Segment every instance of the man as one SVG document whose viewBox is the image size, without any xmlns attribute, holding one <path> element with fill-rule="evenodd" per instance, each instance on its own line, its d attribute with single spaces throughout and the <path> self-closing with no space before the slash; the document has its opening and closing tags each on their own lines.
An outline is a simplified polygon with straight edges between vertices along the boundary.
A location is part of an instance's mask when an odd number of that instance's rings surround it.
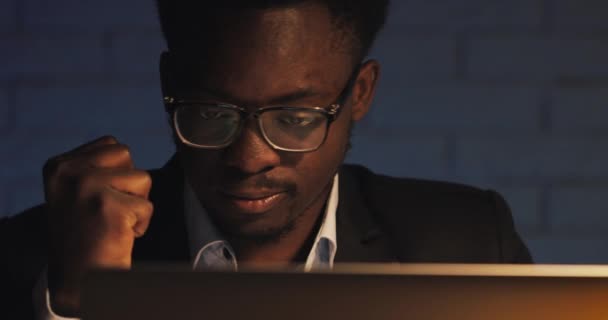
<svg viewBox="0 0 608 320">
<path fill-rule="evenodd" d="M 450 262 L 529 263 L 531 257 L 513 227 L 509 209 L 497 193 L 452 184 L 385 177 L 374 174 L 362 167 L 341 165 L 348 150 L 351 127 L 368 112 L 380 72 L 379 62 L 372 60 L 363 61 L 386 16 L 388 1 L 306 0 L 245 1 L 231 0 L 198 2 L 158 0 L 162 28 L 169 48 L 161 57 L 162 92 L 176 142 L 176 154 L 163 169 L 146 172 L 134 167 L 127 147 L 111 137 L 102 138 L 50 159 L 44 167 L 45 204 L 0 223 L 3 266 L 1 292 L 9 296 L 11 312 L 29 312 L 35 306 L 37 316 L 48 319 L 78 315 L 81 280 L 88 269 L 106 267 L 129 269 L 135 263 L 149 261 L 189 262 L 196 268 L 280 265 L 307 270 L 332 266 L 334 262 Z"/>
</svg>

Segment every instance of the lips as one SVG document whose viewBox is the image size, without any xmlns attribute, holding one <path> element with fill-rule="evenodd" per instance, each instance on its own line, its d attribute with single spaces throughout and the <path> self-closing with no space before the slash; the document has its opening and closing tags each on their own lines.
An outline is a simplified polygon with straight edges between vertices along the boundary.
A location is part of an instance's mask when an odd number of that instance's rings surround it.
<svg viewBox="0 0 608 320">
<path fill-rule="evenodd" d="M 238 211 L 249 214 L 260 214 L 268 211 L 274 207 L 286 198 L 286 191 L 242 192 L 233 192 L 219 191 L 220 195 L 226 200 L 230 206 L 235 207 Z"/>
</svg>

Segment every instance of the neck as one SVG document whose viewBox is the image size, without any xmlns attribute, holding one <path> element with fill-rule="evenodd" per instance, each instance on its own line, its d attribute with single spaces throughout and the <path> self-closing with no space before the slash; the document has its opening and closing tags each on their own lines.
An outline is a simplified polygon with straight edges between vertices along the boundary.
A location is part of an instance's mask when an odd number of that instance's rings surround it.
<svg viewBox="0 0 608 320">
<path fill-rule="evenodd" d="M 272 241 L 261 243 L 245 239 L 230 239 L 230 242 L 234 249 L 238 257 L 240 265 L 255 267 L 280 267 L 289 265 L 296 262 L 305 261 L 316 237 L 325 215 L 325 210 L 333 182 L 328 184 L 317 198 L 298 218 L 294 223 L 293 228 L 286 233 L 282 235 L 278 241 Z"/>
</svg>

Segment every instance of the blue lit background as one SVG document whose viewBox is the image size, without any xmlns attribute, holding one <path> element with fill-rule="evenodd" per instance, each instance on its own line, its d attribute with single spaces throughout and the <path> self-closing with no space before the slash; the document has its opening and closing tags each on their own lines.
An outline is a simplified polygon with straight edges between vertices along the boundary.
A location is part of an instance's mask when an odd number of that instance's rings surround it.
<svg viewBox="0 0 608 320">
<path fill-rule="evenodd" d="M 510 202 L 518 227 L 538 262 L 567 263 L 608 263 L 608 55 L 608 2 L 601 0 L 395 0 L 389 22 L 372 54 L 385 66 L 373 112 L 356 129 L 350 161 L 364 164 L 381 173 L 456 181 L 499 190 Z M 157 68 L 158 54 L 163 48 L 152 0 L 119 1 L 67 0 L 0 0 L 0 215 L 10 215 L 42 201 L 41 167 L 46 159 L 103 134 L 112 134 L 131 146 L 137 166 L 148 168 L 161 166 L 172 153 L 170 134 L 161 104 Z"/>
</svg>

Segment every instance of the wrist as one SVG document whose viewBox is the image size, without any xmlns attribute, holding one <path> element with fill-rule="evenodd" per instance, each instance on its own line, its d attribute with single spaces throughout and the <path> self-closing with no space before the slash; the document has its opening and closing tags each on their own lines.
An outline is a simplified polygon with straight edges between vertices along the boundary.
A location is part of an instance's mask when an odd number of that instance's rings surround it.
<svg viewBox="0 0 608 320">
<path fill-rule="evenodd" d="M 70 317 L 77 318 L 80 314 L 80 294 L 74 291 L 52 290 L 49 286 L 49 303 L 51 308 L 54 313 L 62 317 Z"/>
<path fill-rule="evenodd" d="M 49 266 L 48 280 L 49 300 L 50 306 L 55 314 L 65 317 L 77 317 L 80 312 L 80 291 L 75 278 L 71 282 L 67 276 L 61 276 L 57 273 Z"/>
</svg>

